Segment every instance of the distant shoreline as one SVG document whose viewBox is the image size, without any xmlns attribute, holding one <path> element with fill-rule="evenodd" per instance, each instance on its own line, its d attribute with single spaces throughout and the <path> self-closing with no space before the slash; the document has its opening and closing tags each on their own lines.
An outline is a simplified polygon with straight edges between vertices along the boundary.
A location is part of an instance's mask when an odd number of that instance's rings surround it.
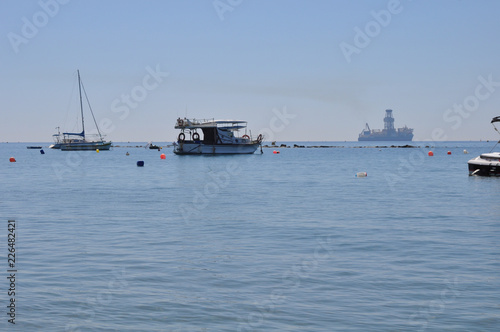
<svg viewBox="0 0 500 332">
<path fill-rule="evenodd" d="M 374 145 L 366 145 L 366 142 L 350 141 L 285 141 L 273 145 L 271 144 L 263 144 L 262 148 L 286 149 L 301 148 L 373 148 L 378 149 L 401 148 L 429 148 L 434 147 L 438 144 L 477 143 L 489 143 L 494 144 L 498 141 L 490 140 L 480 141 L 415 141 L 414 144 L 401 144 L 402 142 L 393 142 L 397 144 L 391 144 L 391 142 L 370 142 Z M 150 143 L 142 142 L 117 142 L 112 145 L 113 148 L 147 148 Z M 47 149 L 53 142 L 0 142 L 0 144 L 14 144 L 25 145 L 28 147 L 33 145 L 40 146 Z M 172 148 L 174 143 L 157 142 L 153 144 L 163 149 L 164 148 Z"/>
</svg>

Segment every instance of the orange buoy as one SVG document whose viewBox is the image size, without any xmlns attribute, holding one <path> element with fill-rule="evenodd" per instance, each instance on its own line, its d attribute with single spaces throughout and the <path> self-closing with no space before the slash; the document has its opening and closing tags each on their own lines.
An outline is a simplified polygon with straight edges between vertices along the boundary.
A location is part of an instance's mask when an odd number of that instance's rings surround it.
<svg viewBox="0 0 500 332">
<path fill-rule="evenodd" d="M 160 156 L 161 159 L 166 159 L 166 156 L 163 152 Z"/>
<path fill-rule="evenodd" d="M 429 151 L 428 154 L 428 156 L 433 156 L 434 155 L 432 151 Z"/>
<path fill-rule="evenodd" d="M 451 155 L 451 151 L 448 151 L 447 154 L 450 155 Z"/>
<path fill-rule="evenodd" d="M 14 157 L 10 157 L 9 160 L 11 162 L 16 162 L 16 159 Z"/>
<path fill-rule="evenodd" d="M 280 152 L 276 150 L 274 150 L 273 153 L 275 154 L 279 154 Z"/>
</svg>

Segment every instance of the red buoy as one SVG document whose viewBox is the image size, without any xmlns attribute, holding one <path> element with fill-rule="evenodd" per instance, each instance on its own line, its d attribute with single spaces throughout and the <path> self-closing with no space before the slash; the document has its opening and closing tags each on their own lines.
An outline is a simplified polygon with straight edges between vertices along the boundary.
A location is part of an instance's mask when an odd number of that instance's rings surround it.
<svg viewBox="0 0 500 332">
<path fill-rule="evenodd" d="M 16 159 L 14 157 L 10 157 L 9 160 L 11 162 L 16 162 Z"/>
<path fill-rule="evenodd" d="M 276 150 L 274 150 L 273 153 L 275 154 L 279 154 L 280 152 Z"/>
<path fill-rule="evenodd" d="M 429 151 L 428 154 L 428 156 L 433 156 L 434 155 L 432 151 Z"/>
<path fill-rule="evenodd" d="M 448 151 L 447 154 L 450 155 L 451 155 L 451 151 Z"/>
<path fill-rule="evenodd" d="M 166 156 L 163 152 L 160 156 L 161 159 L 166 159 Z"/>
</svg>

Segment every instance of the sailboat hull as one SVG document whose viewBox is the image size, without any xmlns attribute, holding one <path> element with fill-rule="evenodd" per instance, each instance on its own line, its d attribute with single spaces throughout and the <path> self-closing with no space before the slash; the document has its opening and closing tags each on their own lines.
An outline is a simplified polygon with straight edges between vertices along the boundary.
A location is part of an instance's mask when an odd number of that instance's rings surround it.
<svg viewBox="0 0 500 332">
<path fill-rule="evenodd" d="M 103 151 L 108 150 L 109 150 L 111 146 L 111 142 L 80 142 L 76 143 L 61 143 L 60 148 L 63 151 L 85 151 L 96 150 L 98 149 Z"/>
</svg>

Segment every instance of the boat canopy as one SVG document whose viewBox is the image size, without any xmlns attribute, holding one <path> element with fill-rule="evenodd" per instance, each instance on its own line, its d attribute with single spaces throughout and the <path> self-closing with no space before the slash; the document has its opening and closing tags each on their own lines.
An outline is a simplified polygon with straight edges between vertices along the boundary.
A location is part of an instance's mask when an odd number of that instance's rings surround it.
<svg viewBox="0 0 500 332">
<path fill-rule="evenodd" d="M 213 120 L 212 122 L 219 124 L 226 124 L 230 123 L 232 124 L 243 123 L 247 123 L 247 121 L 239 120 Z"/>
<path fill-rule="evenodd" d="M 494 117 L 491 121 L 491 123 L 498 122 L 500 122 L 500 116 L 496 116 L 498 117 Z"/>
</svg>

